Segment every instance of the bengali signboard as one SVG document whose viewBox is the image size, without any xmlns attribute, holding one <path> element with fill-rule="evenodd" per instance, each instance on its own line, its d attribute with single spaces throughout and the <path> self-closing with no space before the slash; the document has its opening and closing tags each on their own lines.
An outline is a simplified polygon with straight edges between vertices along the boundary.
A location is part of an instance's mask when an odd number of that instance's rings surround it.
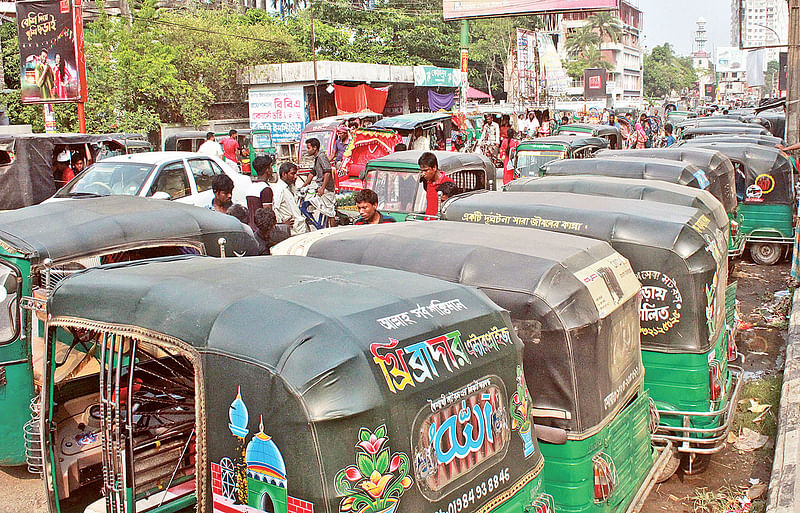
<svg viewBox="0 0 800 513">
<path fill-rule="evenodd" d="M 443 0 L 443 14 L 445 20 L 487 17 L 509 15 L 534 14 L 591 10 L 612 10 L 618 8 L 618 0 Z"/>
<path fill-rule="evenodd" d="M 432 66 L 414 66 L 413 71 L 415 87 L 460 87 L 462 82 L 460 69 L 452 68 L 444 68 Z"/>
<path fill-rule="evenodd" d="M 280 142 L 298 140 L 304 127 L 308 123 L 303 88 L 299 87 L 280 87 L 256 89 L 252 88 L 249 91 L 249 116 L 251 129 L 256 130 L 270 129 L 273 141 Z"/>
<path fill-rule="evenodd" d="M 66 0 L 49 1 L 33 0 L 16 1 L 20 63 L 21 102 L 26 103 L 49 103 L 86 101 L 85 78 L 85 63 L 83 55 L 82 21 L 80 13 L 80 1 Z"/>
</svg>

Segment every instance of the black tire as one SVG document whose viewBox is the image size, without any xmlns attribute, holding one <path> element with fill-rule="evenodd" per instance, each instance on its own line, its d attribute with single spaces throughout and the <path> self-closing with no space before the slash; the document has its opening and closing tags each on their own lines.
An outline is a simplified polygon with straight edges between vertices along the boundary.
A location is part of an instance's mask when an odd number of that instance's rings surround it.
<svg viewBox="0 0 800 513">
<path fill-rule="evenodd" d="M 704 472 L 708 469 L 711 459 L 711 455 L 705 454 L 688 453 L 683 456 L 680 461 L 682 470 L 685 475 L 696 475 Z"/>
<path fill-rule="evenodd" d="M 665 482 L 673 476 L 677 471 L 681 464 L 681 455 L 677 451 L 673 449 L 671 454 L 670 459 L 662 470 L 656 478 L 655 482 L 658 484 Z"/>
<path fill-rule="evenodd" d="M 781 258 L 783 252 L 781 245 L 774 243 L 750 243 L 750 254 L 753 261 L 759 265 L 775 265 Z"/>
</svg>

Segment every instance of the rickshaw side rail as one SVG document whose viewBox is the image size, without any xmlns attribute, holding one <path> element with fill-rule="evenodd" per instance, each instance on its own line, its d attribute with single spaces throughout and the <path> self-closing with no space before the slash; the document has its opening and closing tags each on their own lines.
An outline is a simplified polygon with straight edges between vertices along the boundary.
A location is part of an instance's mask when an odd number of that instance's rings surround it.
<svg viewBox="0 0 800 513">
<path fill-rule="evenodd" d="M 638 513 L 644 505 L 645 501 L 649 495 L 656 483 L 656 477 L 660 475 L 670 459 L 672 451 L 672 442 L 669 440 L 663 440 L 664 445 L 654 445 L 654 449 L 658 454 L 655 463 L 646 477 L 642 485 L 637 492 L 625 513 Z"/>
<path fill-rule="evenodd" d="M 666 440 L 682 444 L 677 447 L 678 452 L 691 452 L 703 454 L 712 454 L 718 452 L 724 448 L 728 434 L 731 428 L 741 388 L 743 369 L 737 366 L 729 365 L 730 375 L 730 386 L 731 392 L 726 406 L 722 409 L 706 412 L 658 410 L 659 416 L 683 417 L 685 425 L 692 418 L 705 418 L 725 415 L 725 422 L 716 428 L 693 428 L 686 425 L 682 427 L 676 427 L 659 424 L 657 433 L 651 436 L 654 441 Z M 689 433 L 701 435 L 710 435 L 710 438 L 694 438 L 690 436 L 683 436 L 669 433 Z"/>
</svg>

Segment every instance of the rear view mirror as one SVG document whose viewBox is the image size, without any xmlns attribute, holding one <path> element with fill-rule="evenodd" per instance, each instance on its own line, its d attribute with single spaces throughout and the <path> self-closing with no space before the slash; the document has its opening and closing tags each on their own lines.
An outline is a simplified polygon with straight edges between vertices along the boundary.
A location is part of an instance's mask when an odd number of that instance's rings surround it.
<svg viewBox="0 0 800 513">
<path fill-rule="evenodd" d="M 567 433 L 565 429 L 539 425 L 538 424 L 534 426 L 536 438 L 543 442 L 559 445 L 567 444 Z"/>
<path fill-rule="evenodd" d="M 19 334 L 19 299 L 21 295 L 21 278 L 18 271 L 5 261 L 0 260 L 0 345 L 13 342 Z"/>
<path fill-rule="evenodd" d="M 170 200 L 171 196 L 167 193 L 163 191 L 159 191 L 154 193 L 151 197 L 155 199 L 166 200 Z"/>
</svg>

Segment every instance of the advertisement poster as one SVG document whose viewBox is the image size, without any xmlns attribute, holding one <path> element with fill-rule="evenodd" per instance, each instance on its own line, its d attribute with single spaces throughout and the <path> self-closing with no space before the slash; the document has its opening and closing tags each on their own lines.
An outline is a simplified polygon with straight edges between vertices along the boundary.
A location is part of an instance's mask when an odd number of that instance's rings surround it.
<svg viewBox="0 0 800 513">
<path fill-rule="evenodd" d="M 517 71 L 519 79 L 519 98 L 532 99 L 537 97 L 536 49 L 537 43 L 536 33 L 522 29 L 516 29 Z"/>
<path fill-rule="evenodd" d="M 599 99 L 606 98 L 606 93 L 607 71 L 601 68 L 584 69 L 584 97 L 587 99 Z"/>
<path fill-rule="evenodd" d="M 299 140 L 303 127 L 308 123 L 303 88 L 299 87 L 280 87 L 249 90 L 249 116 L 251 129 L 256 130 L 270 129 L 273 141 L 282 142 Z"/>
<path fill-rule="evenodd" d="M 586 10 L 612 10 L 617 8 L 619 0 L 443 0 L 443 14 L 445 20 L 524 14 L 539 14 L 557 12 L 570 12 Z"/>
<path fill-rule="evenodd" d="M 550 34 L 542 33 L 537 33 L 537 43 L 539 51 L 540 73 L 545 79 L 547 93 L 552 96 L 559 96 L 565 93 L 570 84 L 570 79 L 563 67 L 562 62 L 559 56 L 554 42 Z"/>
<path fill-rule="evenodd" d="M 23 103 L 51 103 L 84 101 L 86 93 L 82 93 L 81 76 L 86 74 L 80 71 L 81 65 L 78 60 L 82 46 L 80 19 L 75 17 L 71 0 L 46 1 L 34 0 L 16 2 L 21 71 L 21 99 Z"/>
</svg>

